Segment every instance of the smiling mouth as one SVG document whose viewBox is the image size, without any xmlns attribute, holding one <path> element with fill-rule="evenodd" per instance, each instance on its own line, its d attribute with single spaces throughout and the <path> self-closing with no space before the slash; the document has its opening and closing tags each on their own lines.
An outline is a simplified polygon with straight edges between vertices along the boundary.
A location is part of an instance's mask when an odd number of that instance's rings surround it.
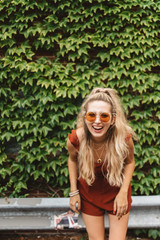
<svg viewBox="0 0 160 240">
<path fill-rule="evenodd" d="M 94 127 L 93 125 L 93 129 L 97 131 L 102 130 L 104 128 L 102 127 Z"/>
</svg>

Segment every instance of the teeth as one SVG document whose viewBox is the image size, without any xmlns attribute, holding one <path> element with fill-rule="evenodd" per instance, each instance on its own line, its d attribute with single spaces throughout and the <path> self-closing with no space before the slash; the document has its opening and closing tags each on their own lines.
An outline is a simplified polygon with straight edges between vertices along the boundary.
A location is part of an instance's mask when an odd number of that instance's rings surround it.
<svg viewBox="0 0 160 240">
<path fill-rule="evenodd" d="M 99 130 L 103 128 L 103 127 L 98 128 L 94 127 L 92 127 L 96 130 Z"/>
</svg>

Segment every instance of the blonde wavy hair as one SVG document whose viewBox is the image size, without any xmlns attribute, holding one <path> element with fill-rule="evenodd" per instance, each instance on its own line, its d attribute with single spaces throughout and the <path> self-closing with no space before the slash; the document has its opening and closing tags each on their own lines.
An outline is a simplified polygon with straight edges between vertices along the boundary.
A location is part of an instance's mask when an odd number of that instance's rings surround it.
<svg viewBox="0 0 160 240">
<path fill-rule="evenodd" d="M 81 177 L 86 181 L 88 185 L 92 185 L 95 179 L 94 166 L 94 158 L 92 148 L 92 143 L 90 133 L 86 125 L 85 121 L 85 117 L 87 109 L 89 103 L 97 100 L 106 102 L 110 104 L 111 108 L 112 118 L 115 118 L 114 124 L 110 126 L 106 134 L 106 149 L 107 149 L 105 158 L 102 167 L 102 171 L 104 176 L 107 180 L 111 186 L 116 186 L 120 187 L 124 178 L 123 171 L 125 160 L 129 152 L 127 144 L 125 140 L 126 137 L 131 134 L 134 137 L 136 137 L 135 133 L 129 125 L 124 114 L 122 106 L 119 98 L 115 90 L 110 88 L 95 88 L 85 100 L 82 104 L 80 112 L 77 119 L 77 128 L 84 128 L 84 133 L 80 143 L 80 147 L 78 156 L 79 164 L 79 177 Z"/>
</svg>

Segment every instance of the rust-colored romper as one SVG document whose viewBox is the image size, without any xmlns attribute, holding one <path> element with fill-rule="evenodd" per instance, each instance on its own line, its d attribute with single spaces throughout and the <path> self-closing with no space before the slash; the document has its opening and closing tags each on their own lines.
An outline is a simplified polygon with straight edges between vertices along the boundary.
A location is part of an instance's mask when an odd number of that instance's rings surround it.
<svg viewBox="0 0 160 240">
<path fill-rule="evenodd" d="M 105 211 L 105 210 L 110 214 L 114 214 L 113 212 L 113 208 L 114 200 L 119 191 L 120 187 L 110 186 L 109 184 L 105 178 L 104 177 L 101 170 L 102 163 L 95 163 L 95 176 L 96 178 L 92 186 L 89 186 L 83 178 L 78 179 L 78 188 L 80 193 L 81 199 L 81 211 L 89 215 L 96 216 L 100 216 L 104 215 Z M 68 135 L 70 141 L 77 150 L 79 150 L 79 140 L 76 133 L 76 130 L 72 130 L 72 133 Z M 130 210 L 132 201 L 131 196 L 131 185 L 129 186 L 128 195 L 128 207 L 127 214 Z"/>
</svg>

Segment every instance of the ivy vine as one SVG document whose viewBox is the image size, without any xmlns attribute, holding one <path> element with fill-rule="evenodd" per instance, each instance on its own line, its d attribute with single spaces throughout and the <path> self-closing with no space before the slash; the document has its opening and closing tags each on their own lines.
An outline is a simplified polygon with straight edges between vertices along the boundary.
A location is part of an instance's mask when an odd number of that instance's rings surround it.
<svg viewBox="0 0 160 240">
<path fill-rule="evenodd" d="M 136 169 L 132 180 L 133 195 L 139 195 L 160 194 L 160 170 L 158 124 L 160 118 L 159 103 L 160 45 L 160 7 L 159 0 L 134 0 L 117 1 L 95 0 L 44 0 L 40 1 L 34 0 L 0 0 L 0 115 L 0 174 L 1 178 L 0 189 L 1 196 L 18 197 L 29 193 L 31 187 L 35 185 L 38 190 L 45 186 L 46 191 L 54 190 L 50 196 L 67 196 L 69 190 L 68 177 L 66 142 L 68 134 L 75 126 L 75 120 L 82 100 L 95 86 L 102 86 L 115 88 L 121 97 L 126 114 L 131 125 L 139 137 L 139 141 L 135 145 Z"/>
</svg>

